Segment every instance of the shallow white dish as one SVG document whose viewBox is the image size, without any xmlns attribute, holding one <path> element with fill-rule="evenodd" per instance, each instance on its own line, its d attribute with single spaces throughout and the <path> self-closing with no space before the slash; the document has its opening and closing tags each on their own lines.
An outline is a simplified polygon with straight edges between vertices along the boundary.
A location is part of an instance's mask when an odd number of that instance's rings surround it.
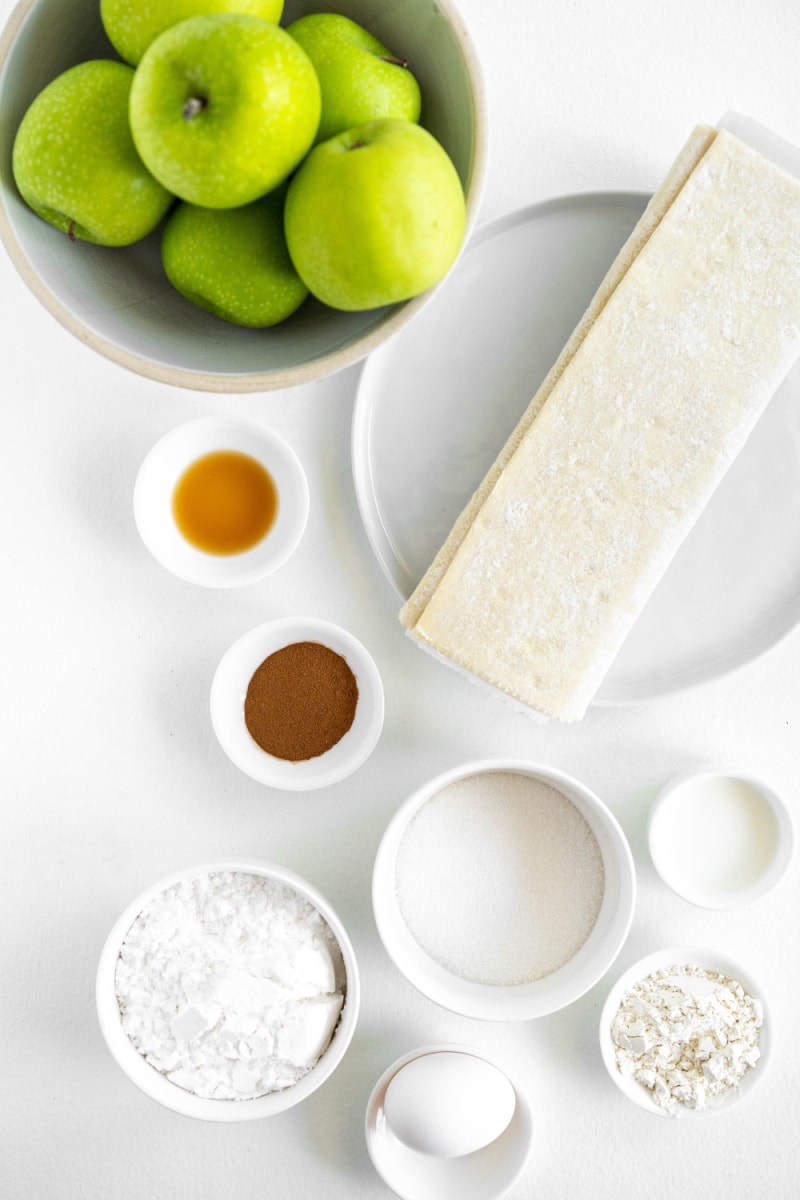
<svg viewBox="0 0 800 1200">
<path fill-rule="evenodd" d="M 254 583 L 277 570 L 295 550 L 305 530 L 309 508 L 309 492 L 305 473 L 295 453 L 283 439 L 264 426 L 220 416 L 195 419 L 170 431 L 155 444 L 141 465 L 134 489 L 134 516 L 141 538 L 154 557 L 166 568 L 185 581 L 220 589 Z M 273 479 L 279 503 L 273 524 L 264 537 L 249 551 L 228 555 L 208 554 L 189 543 L 177 527 L 172 508 L 173 490 L 184 471 L 201 456 L 220 450 L 239 451 L 256 460 Z"/>
<path fill-rule="evenodd" d="M 511 1189 L 521 1176 L 529 1160 L 532 1145 L 533 1123 L 529 1100 L 500 1064 L 473 1048 L 451 1044 L 422 1046 L 402 1056 L 383 1073 L 371 1093 L 366 1110 L 365 1130 L 368 1153 L 376 1170 L 387 1185 L 404 1200 L 497 1200 Z M 514 1089 L 517 1104 L 510 1124 L 497 1139 L 482 1149 L 457 1158 L 436 1158 L 413 1150 L 403 1144 L 387 1126 L 383 1106 L 387 1088 L 395 1075 L 410 1062 L 424 1055 L 442 1051 L 457 1051 L 475 1055 L 489 1062 L 508 1077 Z"/>
<path fill-rule="evenodd" d="M 777 792 L 766 783 L 738 770 L 710 767 L 700 771 L 685 771 L 668 782 L 655 798 L 648 817 L 648 843 L 653 864 L 663 881 L 677 894 L 693 904 L 710 909 L 730 909 L 750 902 L 769 892 L 786 872 L 793 854 L 794 834 L 791 813 Z"/>
<path fill-rule="evenodd" d="M 285 867 L 258 860 L 227 860 L 179 871 L 153 884 L 133 900 L 114 923 L 101 952 L 96 978 L 96 1008 L 102 1034 L 112 1056 L 131 1081 L 147 1095 L 167 1108 L 186 1116 L 217 1122 L 235 1122 L 266 1117 L 293 1107 L 313 1092 L 328 1078 L 344 1056 L 355 1030 L 360 1004 L 360 983 L 355 955 L 349 937 L 336 912 L 312 884 Z M 338 1025 L 327 1049 L 314 1067 L 292 1087 L 253 1099 L 241 1100 L 215 1100 L 198 1096 L 174 1083 L 148 1063 L 123 1031 L 115 987 L 115 973 L 120 947 L 133 922 L 150 901 L 175 884 L 197 876 L 227 871 L 258 875 L 279 881 L 303 896 L 324 918 L 340 947 L 345 968 L 346 984 L 345 1000 Z"/>
<path fill-rule="evenodd" d="M 613 964 L 627 937 L 635 909 L 636 885 L 633 857 L 623 832 L 612 813 L 595 794 L 573 777 L 548 766 L 512 759 L 486 759 L 460 765 L 425 783 L 399 807 L 381 839 L 373 870 L 372 891 L 373 909 L 378 932 L 386 951 L 404 976 L 423 994 L 449 1011 L 482 1020 L 529 1020 L 561 1010 L 589 990 Z M 468 776 L 497 771 L 527 774 L 548 784 L 568 797 L 587 821 L 599 845 L 604 867 L 604 892 L 600 910 L 589 937 L 570 960 L 550 974 L 531 983 L 507 986 L 478 983 L 455 975 L 433 959 L 414 938 L 402 914 L 395 885 L 397 853 L 407 827 L 422 806 L 445 787 Z"/>
<path fill-rule="evenodd" d="M 282 790 L 295 791 L 318 789 L 342 780 L 361 766 L 375 747 L 383 727 L 384 699 L 382 683 L 377 667 L 365 647 L 350 633 L 331 622 L 301 617 L 291 617 L 262 624 L 249 631 L 231 646 L 220 662 L 212 682 L 210 701 L 212 725 L 222 748 L 234 764 L 256 781 Z M 290 644 L 305 641 L 319 642 L 344 657 L 356 678 L 359 695 L 353 724 L 337 744 L 317 757 L 297 762 L 280 759 L 264 751 L 250 735 L 244 720 L 244 702 L 249 682 L 257 668 L 269 655 Z"/>
<path fill-rule="evenodd" d="M 624 1095 L 645 1111 L 669 1119 L 700 1119 L 729 1109 L 752 1091 L 765 1074 L 772 1051 L 772 1025 L 770 1012 L 761 988 L 746 969 L 733 959 L 706 947 L 681 946 L 662 949 L 642 958 L 622 974 L 610 991 L 602 1009 L 599 1028 L 600 1051 L 605 1065 L 612 1080 Z M 739 1088 L 726 1096 L 709 1102 L 707 1107 L 699 1110 L 679 1105 L 674 1117 L 654 1101 L 649 1090 L 636 1081 L 621 1074 L 617 1067 L 611 1033 L 611 1025 L 624 995 L 630 988 L 656 970 L 677 964 L 691 964 L 706 970 L 721 973 L 741 984 L 747 993 L 761 1003 L 764 1015 L 759 1037 L 760 1059 L 745 1075 Z"/>
<path fill-rule="evenodd" d="M 647 197 L 629 192 L 569 196 L 520 210 L 478 230 L 449 279 L 420 318 L 371 356 L 362 370 L 353 420 L 353 470 L 359 506 L 374 553 L 400 598 L 409 596 L 574 328 L 645 205 Z M 648 700 L 707 682 L 745 664 L 775 644 L 800 622 L 800 369 L 786 380 L 657 588 L 613 664 L 595 699 L 598 704 L 625 704 Z"/>
</svg>

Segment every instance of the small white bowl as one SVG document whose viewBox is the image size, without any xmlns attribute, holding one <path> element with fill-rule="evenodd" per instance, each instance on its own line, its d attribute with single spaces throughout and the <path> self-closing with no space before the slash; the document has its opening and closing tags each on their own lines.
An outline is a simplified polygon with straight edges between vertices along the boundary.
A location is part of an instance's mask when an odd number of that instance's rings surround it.
<svg viewBox="0 0 800 1200">
<path fill-rule="evenodd" d="M 628 934 L 634 912 L 636 888 L 633 860 L 626 838 L 614 816 L 596 795 L 574 778 L 552 768 L 523 761 L 502 759 L 474 761 L 457 767 L 424 784 L 399 809 L 385 831 L 378 850 L 373 871 L 372 898 L 376 926 L 387 953 L 404 976 L 423 994 L 450 1011 L 469 1017 L 490 1020 L 528 1020 L 560 1010 L 588 991 L 605 973 L 616 958 Z M 406 924 L 398 901 L 395 879 L 398 850 L 408 825 L 424 804 L 448 785 L 467 777 L 490 772 L 508 772 L 525 774 L 542 781 L 564 794 L 585 818 L 597 840 L 602 855 L 605 877 L 604 895 L 594 928 L 576 954 L 560 968 L 534 982 L 511 986 L 483 984 L 461 978 L 441 966 L 417 942 Z"/>
<path fill-rule="evenodd" d="M 173 574 L 189 582 L 215 588 L 237 587 L 256 582 L 277 570 L 289 558 L 301 540 L 308 519 L 309 495 L 306 477 L 296 454 L 280 437 L 265 427 L 221 416 L 193 420 L 170 431 L 155 444 L 141 465 L 134 489 L 134 516 L 141 538 L 155 559 Z M 258 461 L 273 479 L 279 503 L 273 524 L 263 538 L 249 550 L 240 553 L 219 555 L 205 552 L 192 545 L 180 532 L 173 513 L 172 502 L 177 481 L 190 465 L 204 455 L 223 450 L 239 451 Z"/>
<path fill-rule="evenodd" d="M 96 979 L 96 1005 L 101 1031 L 112 1056 L 131 1081 L 153 1100 L 180 1114 L 209 1121 L 233 1122 L 267 1117 L 295 1106 L 317 1089 L 332 1073 L 344 1056 L 355 1030 L 360 1004 L 360 981 L 355 955 L 347 932 L 335 911 L 314 886 L 287 868 L 258 860 L 236 860 L 204 865 L 177 872 L 152 885 L 131 902 L 113 925 L 101 952 Z M 345 969 L 345 1000 L 338 1025 L 327 1048 L 318 1062 L 299 1082 L 288 1088 L 253 1099 L 237 1100 L 216 1100 L 198 1096 L 174 1083 L 146 1061 L 123 1031 L 115 984 L 115 974 L 120 948 L 133 922 L 152 899 L 179 882 L 199 876 L 219 872 L 240 872 L 276 880 L 297 892 L 318 910 L 339 944 Z"/>
<path fill-rule="evenodd" d="M 764 1076 L 772 1052 L 772 1025 L 769 1011 L 762 989 L 745 968 L 725 955 L 704 947 L 685 946 L 662 949 L 642 958 L 622 974 L 610 991 L 602 1009 L 599 1030 L 600 1049 L 603 1061 L 613 1082 L 625 1096 L 647 1112 L 670 1119 L 697 1119 L 725 1111 L 749 1094 Z M 760 1059 L 744 1076 L 739 1088 L 723 1097 L 712 1099 L 704 1109 L 695 1109 L 679 1104 L 673 1116 L 654 1101 L 650 1089 L 621 1073 L 617 1065 L 611 1033 L 612 1023 L 626 992 L 653 972 L 673 965 L 693 965 L 708 971 L 718 972 L 739 983 L 749 995 L 760 1002 L 764 1015 L 759 1037 Z"/>
<path fill-rule="evenodd" d="M 374 748 L 382 731 L 384 712 L 384 693 L 378 669 L 365 647 L 352 635 L 337 625 L 317 619 L 294 617 L 268 622 L 254 628 L 235 642 L 220 661 L 212 683 L 210 698 L 212 725 L 222 748 L 235 765 L 254 780 L 279 789 L 294 791 L 318 789 L 342 780 L 362 765 Z M 356 678 L 358 697 L 353 724 L 337 744 L 317 757 L 297 762 L 281 759 L 264 751 L 251 736 L 244 721 L 244 702 L 249 683 L 255 671 L 268 656 L 288 645 L 306 641 L 321 643 L 344 658 Z"/>
<path fill-rule="evenodd" d="M 683 772 L 666 784 L 653 802 L 648 821 L 648 841 L 653 864 L 661 879 L 678 895 L 695 905 L 709 909 L 731 909 L 757 899 L 774 887 L 787 869 L 793 854 L 794 838 L 792 817 L 780 796 L 767 783 L 737 771 L 710 767 L 703 770 Z"/>
<path fill-rule="evenodd" d="M 533 1124 L 529 1100 L 504 1067 L 484 1054 L 466 1046 L 439 1043 L 414 1050 L 395 1061 L 381 1076 L 370 1095 L 366 1111 L 365 1130 L 368 1153 L 377 1172 L 388 1186 L 404 1200 L 498 1200 L 508 1192 L 520 1178 L 528 1163 L 532 1146 Z M 406 1147 L 387 1127 L 383 1106 L 387 1089 L 393 1077 L 410 1062 L 425 1055 L 449 1051 L 468 1053 L 484 1060 L 505 1074 L 514 1088 L 516 1103 L 514 1115 L 504 1132 L 493 1142 L 481 1149 L 457 1158 L 436 1158 Z"/>
</svg>

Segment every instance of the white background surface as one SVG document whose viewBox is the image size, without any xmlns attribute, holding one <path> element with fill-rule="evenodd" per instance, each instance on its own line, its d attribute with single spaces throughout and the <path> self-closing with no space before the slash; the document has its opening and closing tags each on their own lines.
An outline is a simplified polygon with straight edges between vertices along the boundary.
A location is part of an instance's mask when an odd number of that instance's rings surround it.
<svg viewBox="0 0 800 1200">
<path fill-rule="evenodd" d="M 797 863 L 773 895 L 733 915 L 699 911 L 671 895 L 654 875 L 645 844 L 646 809 L 659 786 L 675 771 L 712 758 L 761 773 L 798 809 L 800 633 L 730 678 L 639 709 L 594 709 L 580 726 L 533 726 L 418 651 L 400 632 L 394 594 L 374 560 L 360 524 L 350 474 L 349 429 L 359 369 L 296 391 L 244 398 L 173 391 L 100 360 L 59 327 L 25 290 L 4 256 L 0 259 L 3 431 L 0 441 L 3 806 L 1 819 L 0 1012 L 4 1065 L 0 1170 L 3 1194 L 16 1200 L 232 1200 L 252 1194 L 349 1200 L 389 1196 L 365 1154 L 362 1116 L 372 1084 L 390 1062 L 415 1046 L 439 1040 L 464 1042 L 506 1058 L 529 1091 L 536 1122 L 535 1153 L 514 1198 L 762 1197 L 785 1200 L 797 1195 L 800 1100 L 800 875 Z M 299 1109 L 266 1122 L 230 1127 L 194 1123 L 156 1107 L 121 1075 L 101 1041 L 93 1008 L 94 971 L 106 931 L 135 894 L 167 872 L 235 854 L 275 859 L 309 878 L 332 901 L 351 932 L 362 970 L 363 1012 L 350 1053 L 331 1080 Z M 630 937 L 610 975 L 571 1008 L 532 1024 L 494 1025 L 453 1017 L 420 996 L 397 974 L 378 942 L 369 905 L 370 872 L 380 835 L 399 802 L 426 778 L 471 756 L 520 755 L 568 770 L 595 789 L 617 815 L 632 842 L 641 893 Z M 584 190 L 654 190 L 692 126 L 736 108 L 800 143 L 800 9 L 793 0 L 555 2 L 460 0 L 485 70 L 491 117 L 491 163 L 480 223 L 549 196 Z M 207 698 L 214 667 L 229 643 L 259 621 L 298 612 L 339 622 L 365 641 L 382 671 L 387 697 L 386 728 L 374 756 L 352 779 L 320 793 L 278 794 L 252 783 L 227 761 L 210 732 Z M 149 557 L 134 531 L 130 497 L 139 462 L 159 435 L 186 419 L 219 411 L 256 417 L 286 437 L 304 462 L 312 491 L 309 529 L 294 559 L 271 580 L 235 593 L 208 592 L 171 578 Z M 774 1011 L 776 1052 L 768 1074 L 749 1101 L 706 1122 L 670 1123 L 647 1115 L 626 1102 L 606 1077 L 597 1046 L 597 1015 L 615 976 L 639 956 L 666 945 L 701 942 L 739 958 L 763 984 Z"/>
</svg>

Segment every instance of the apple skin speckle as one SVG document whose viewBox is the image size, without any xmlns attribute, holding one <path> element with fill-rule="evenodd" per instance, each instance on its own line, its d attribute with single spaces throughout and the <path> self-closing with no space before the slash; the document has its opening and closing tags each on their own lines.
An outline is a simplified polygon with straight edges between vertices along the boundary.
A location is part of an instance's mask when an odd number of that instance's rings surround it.
<svg viewBox="0 0 800 1200">
<path fill-rule="evenodd" d="M 320 86 L 310 59 L 292 37 L 281 27 L 246 14 L 221 12 L 192 18 L 163 32 L 147 49 L 135 73 L 130 100 L 130 126 L 137 149 L 152 174 L 177 197 L 196 205 L 219 210 L 250 203 L 282 183 L 303 159 L 314 141 L 320 118 Z"/>
<path fill-rule="evenodd" d="M 12 161 L 13 175 L 23 199 L 37 214 L 71 238 L 112 246 L 128 245 L 144 237 L 161 221 L 174 198 L 147 170 L 135 149 L 128 123 L 128 100 L 134 72 L 129 66 L 109 60 L 93 60 L 73 67 L 56 78 L 36 97 L 25 114 L 15 137 Z"/>
<path fill-rule="evenodd" d="M 303 302 L 309 293 L 293 266 L 287 250 L 283 228 L 284 187 L 248 205 L 228 210 L 214 210 L 181 203 L 168 218 L 162 237 L 162 259 L 169 281 L 191 302 L 231 323 L 251 328 L 265 328 L 286 320 Z"/>
<path fill-rule="evenodd" d="M 285 229 L 290 255 L 299 274 L 313 295 L 327 305 L 345 311 L 359 311 L 400 302 L 417 295 L 438 283 L 452 266 L 462 246 L 466 223 L 465 200 L 459 176 L 442 146 L 421 126 L 401 119 L 370 122 L 315 146 L 290 181 L 285 208 Z"/>
</svg>

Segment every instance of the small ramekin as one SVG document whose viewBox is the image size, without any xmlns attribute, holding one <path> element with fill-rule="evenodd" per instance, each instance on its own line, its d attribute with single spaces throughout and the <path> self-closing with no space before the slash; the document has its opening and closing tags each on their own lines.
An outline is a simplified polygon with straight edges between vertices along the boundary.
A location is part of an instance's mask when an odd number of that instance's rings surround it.
<svg viewBox="0 0 800 1200">
<path fill-rule="evenodd" d="M 340 1063 L 353 1037 L 360 1007 L 360 982 L 355 954 L 348 934 L 336 912 L 312 884 L 285 867 L 256 860 L 235 860 L 189 868 L 175 873 L 155 883 L 134 899 L 114 923 L 101 952 L 96 978 L 96 1006 L 101 1032 L 114 1059 L 131 1081 L 153 1100 L 182 1115 L 214 1122 L 235 1122 L 267 1117 L 294 1107 L 321 1086 Z M 294 890 L 312 905 L 323 917 L 340 947 L 345 970 L 345 999 L 339 1022 L 330 1043 L 318 1062 L 299 1082 L 288 1088 L 255 1098 L 242 1100 L 216 1100 L 198 1096 L 174 1083 L 146 1061 L 123 1031 L 115 986 L 115 972 L 121 946 L 129 929 L 143 909 L 157 896 L 177 883 L 200 876 L 220 872 L 240 872 L 275 880 Z"/>
<path fill-rule="evenodd" d="M 778 883 L 789 866 L 795 846 L 792 816 L 779 794 L 766 783 L 749 774 L 720 767 L 708 767 L 701 770 L 688 770 L 671 779 L 661 790 L 652 804 L 648 820 L 648 841 L 652 862 L 661 879 L 679 896 L 698 907 L 720 910 L 736 908 L 762 897 Z M 702 826 L 703 788 L 711 789 L 727 782 L 743 785 L 755 802 L 744 815 L 731 800 L 729 812 L 718 800 L 708 829 Z M 708 791 L 709 802 L 713 802 L 713 793 Z"/>
<path fill-rule="evenodd" d="M 772 1049 L 772 1024 L 769 1010 L 760 986 L 743 966 L 725 955 L 706 947 L 685 946 L 662 949 L 642 958 L 623 973 L 610 990 L 602 1009 L 599 1028 L 599 1039 L 602 1058 L 611 1079 L 623 1094 L 646 1112 L 670 1119 L 699 1119 L 725 1111 L 751 1093 L 765 1075 Z M 678 1105 L 674 1114 L 657 1104 L 650 1090 L 618 1069 L 611 1032 L 612 1023 L 625 994 L 654 971 L 676 965 L 692 965 L 708 971 L 718 972 L 739 983 L 749 995 L 760 1002 L 764 1015 L 759 1038 L 760 1060 L 744 1076 L 740 1087 L 725 1096 L 712 1101 L 702 1110 Z"/>
<path fill-rule="evenodd" d="M 222 748 L 234 764 L 256 781 L 275 788 L 291 791 L 314 790 L 341 781 L 361 766 L 374 749 L 383 727 L 384 697 L 380 675 L 373 659 L 361 642 L 344 629 L 330 622 L 302 617 L 292 617 L 265 623 L 252 629 L 233 644 L 220 661 L 212 683 L 210 701 L 212 725 Z M 255 671 L 269 655 L 290 644 L 307 641 L 317 642 L 343 656 L 356 678 L 358 697 L 353 725 L 337 743 L 321 755 L 302 761 L 288 761 L 269 754 L 259 746 L 248 731 L 244 717 L 244 704 L 248 685 Z"/>
<path fill-rule="evenodd" d="M 305 473 L 294 451 L 275 433 L 263 426 L 222 416 L 200 417 L 173 429 L 155 444 L 141 465 L 135 485 L 133 501 L 135 521 L 142 540 L 155 559 L 170 572 L 188 582 L 212 588 L 232 588 L 253 583 L 275 572 L 293 554 L 305 530 L 309 509 L 309 493 Z M 277 513 L 270 529 L 254 547 L 241 553 L 220 555 L 205 552 L 192 545 L 181 533 L 173 515 L 172 500 L 176 484 L 186 469 L 201 456 L 223 450 L 239 451 L 255 459 L 273 477 L 278 499 Z"/>
</svg>

